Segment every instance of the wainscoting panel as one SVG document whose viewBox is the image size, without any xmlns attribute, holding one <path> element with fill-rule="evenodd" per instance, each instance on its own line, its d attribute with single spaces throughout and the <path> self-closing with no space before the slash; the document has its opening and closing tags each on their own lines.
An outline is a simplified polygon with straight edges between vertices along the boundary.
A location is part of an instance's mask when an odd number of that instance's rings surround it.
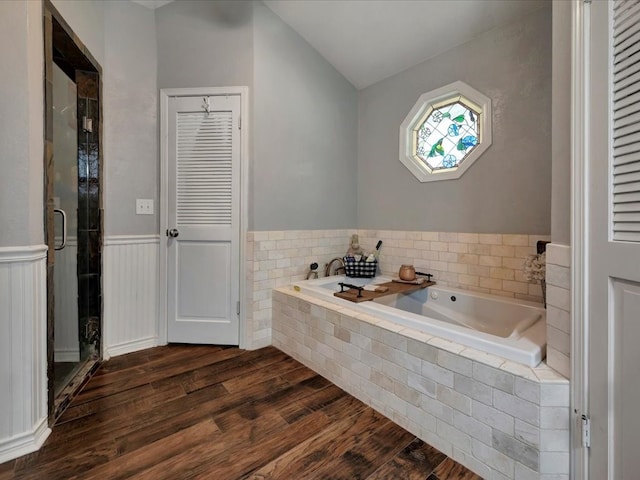
<svg viewBox="0 0 640 480">
<path fill-rule="evenodd" d="M 47 368 L 46 345 L 46 245 L 19 247 L 0 247 L 0 463 L 37 450 L 50 433 L 47 423 Z"/>
<path fill-rule="evenodd" d="M 158 235 L 145 235 L 143 236 L 117 236 L 105 237 L 103 258 L 104 332 L 104 359 L 158 345 L 158 299 L 159 245 L 160 240 Z"/>
</svg>

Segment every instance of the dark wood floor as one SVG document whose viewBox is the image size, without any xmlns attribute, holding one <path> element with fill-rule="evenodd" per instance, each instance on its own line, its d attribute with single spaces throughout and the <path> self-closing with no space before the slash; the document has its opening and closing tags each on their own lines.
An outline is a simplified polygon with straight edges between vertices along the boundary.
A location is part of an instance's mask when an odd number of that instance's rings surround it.
<svg viewBox="0 0 640 480">
<path fill-rule="evenodd" d="M 231 348 L 200 346 L 166 346 L 118 357 L 105 363 L 63 414 L 46 443 L 40 451 L 0 465 L 0 480 L 19 479 L 51 480 L 56 479 L 216 479 L 344 479 L 475 480 L 479 478 L 315 373 L 275 348 L 247 351 Z"/>
</svg>

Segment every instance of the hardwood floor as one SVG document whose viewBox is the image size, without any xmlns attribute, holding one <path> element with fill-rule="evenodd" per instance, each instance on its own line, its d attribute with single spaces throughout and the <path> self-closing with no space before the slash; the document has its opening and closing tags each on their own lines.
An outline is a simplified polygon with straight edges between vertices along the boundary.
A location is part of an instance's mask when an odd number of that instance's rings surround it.
<svg viewBox="0 0 640 480">
<path fill-rule="evenodd" d="M 61 417 L 41 450 L 0 466 L 0 480 L 141 479 L 252 479 L 329 479 L 478 480 L 478 477 L 285 354 L 272 347 L 251 351 L 221 347 L 176 345 L 151 349 L 111 359 L 102 366 Z"/>
</svg>

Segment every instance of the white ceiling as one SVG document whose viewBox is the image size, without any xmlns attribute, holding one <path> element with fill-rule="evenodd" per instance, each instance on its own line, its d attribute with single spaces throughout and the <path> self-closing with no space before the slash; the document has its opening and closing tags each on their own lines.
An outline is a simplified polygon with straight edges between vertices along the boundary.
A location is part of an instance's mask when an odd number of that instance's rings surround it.
<svg viewBox="0 0 640 480">
<path fill-rule="evenodd" d="M 500 25 L 508 23 L 544 5 L 550 0 L 314 0 L 263 0 L 265 4 L 304 38 L 357 88 L 361 89 L 402 71 L 463 43 L 470 41 L 479 34 Z"/>
<path fill-rule="evenodd" d="M 541 7 L 552 0 L 263 0 L 266 5 L 310 44 L 357 88 L 361 89 L 402 71 L 461 44 L 468 42 L 481 33 L 510 22 Z M 132 0 L 150 8 L 158 8 L 173 0 Z"/>
</svg>

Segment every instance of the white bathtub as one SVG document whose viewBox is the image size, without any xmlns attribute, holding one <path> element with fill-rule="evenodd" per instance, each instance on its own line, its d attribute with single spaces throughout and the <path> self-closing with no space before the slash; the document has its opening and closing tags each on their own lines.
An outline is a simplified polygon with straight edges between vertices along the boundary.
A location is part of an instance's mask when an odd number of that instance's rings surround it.
<svg viewBox="0 0 640 480">
<path fill-rule="evenodd" d="M 436 336 L 532 367 L 537 366 L 544 358 L 546 350 L 546 313 L 540 304 L 435 285 L 409 294 L 396 294 L 381 297 L 373 301 L 354 303 L 334 296 L 333 292 L 340 291 L 339 282 L 361 285 L 382 283 L 392 280 L 386 277 L 377 277 L 373 279 L 350 278 L 342 276 L 334 276 L 298 282 L 293 287 L 302 293 L 323 299 L 341 306 L 366 313 L 400 325 Z"/>
</svg>

